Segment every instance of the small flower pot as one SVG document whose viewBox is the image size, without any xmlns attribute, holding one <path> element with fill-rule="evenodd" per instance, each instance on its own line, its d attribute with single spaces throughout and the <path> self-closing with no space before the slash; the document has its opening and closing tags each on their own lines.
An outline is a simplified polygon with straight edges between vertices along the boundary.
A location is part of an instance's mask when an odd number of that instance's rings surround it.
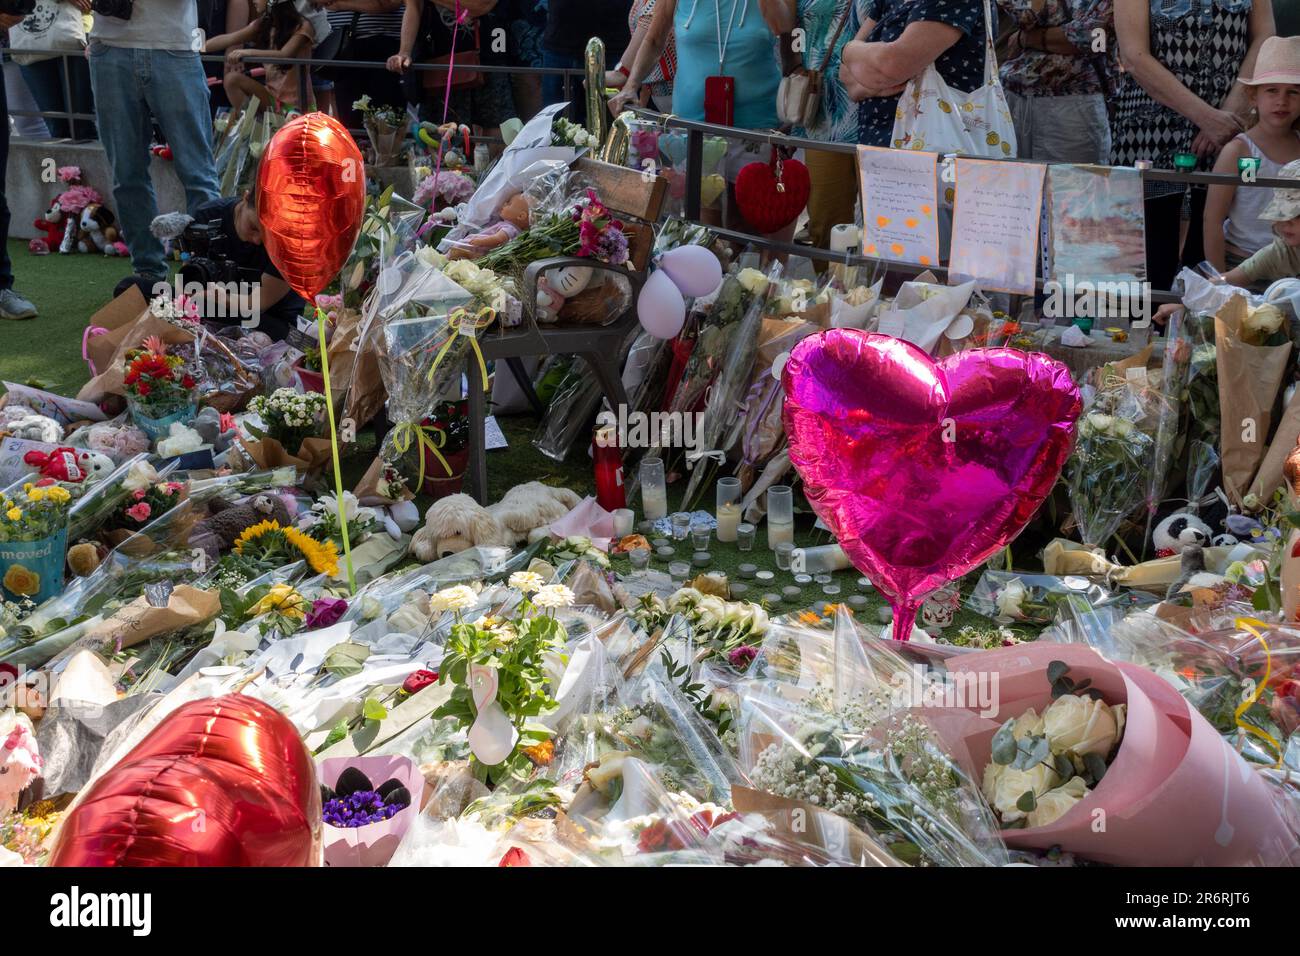
<svg viewBox="0 0 1300 956">
<path fill-rule="evenodd" d="M 469 455 L 467 447 L 457 452 L 442 455 L 451 470 L 451 475 L 428 449 L 423 449 L 425 478 L 422 487 L 423 494 L 436 499 L 461 492 Z"/>
<path fill-rule="evenodd" d="M 37 605 L 62 592 L 67 540 L 66 528 L 46 538 L 33 541 L 0 541 L 0 587 L 4 600 L 18 602 L 28 598 Z"/>
<path fill-rule="evenodd" d="M 133 400 L 128 399 L 128 405 L 132 420 L 153 442 L 169 435 L 171 425 L 175 423 L 189 424 L 197 417 L 197 408 L 192 402 L 170 411 L 141 407 Z"/>
<path fill-rule="evenodd" d="M 322 373 L 310 370 L 300 365 L 293 365 L 292 369 L 303 389 L 307 391 L 324 394 L 324 377 Z"/>
</svg>

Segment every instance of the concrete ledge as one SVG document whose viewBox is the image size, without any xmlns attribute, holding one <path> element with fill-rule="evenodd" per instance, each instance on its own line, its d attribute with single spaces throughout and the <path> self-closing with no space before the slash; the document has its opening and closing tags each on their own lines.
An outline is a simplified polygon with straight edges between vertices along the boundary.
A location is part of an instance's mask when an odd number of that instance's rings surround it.
<svg viewBox="0 0 1300 956">
<path fill-rule="evenodd" d="M 46 160 L 53 159 L 53 169 L 71 164 L 82 168 L 82 183 L 98 190 L 114 213 L 118 212 L 112 193 L 112 174 L 102 145 L 97 142 L 77 143 L 65 140 L 47 141 L 13 138 L 11 142 L 5 182 L 5 194 L 11 213 L 10 237 L 28 239 L 40 234 L 32 224 L 35 220 L 44 216 L 54 198 L 68 187 L 60 181 L 43 181 L 42 172 L 52 167 Z M 160 213 L 185 210 L 184 190 L 169 161 L 153 156 L 150 169 Z"/>
</svg>

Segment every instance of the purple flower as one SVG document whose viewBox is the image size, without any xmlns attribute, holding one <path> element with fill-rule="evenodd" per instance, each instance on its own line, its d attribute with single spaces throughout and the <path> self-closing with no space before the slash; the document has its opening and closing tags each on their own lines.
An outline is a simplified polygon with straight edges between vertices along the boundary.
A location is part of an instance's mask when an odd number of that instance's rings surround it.
<svg viewBox="0 0 1300 956">
<path fill-rule="evenodd" d="M 750 665 L 757 655 L 757 651 L 754 647 L 746 645 L 740 645 L 728 653 L 728 660 L 731 665 L 738 670 L 742 670 L 746 668 Z"/>
<path fill-rule="evenodd" d="M 353 828 L 389 819 L 406 806 L 405 804 L 385 803 L 384 799 L 374 790 L 355 792 L 343 797 L 333 797 L 325 802 L 322 813 L 324 822 L 334 827 Z"/>
<path fill-rule="evenodd" d="M 305 630 L 312 630 L 330 626 L 338 622 L 349 608 L 346 600 L 334 598 L 321 598 L 314 601 L 311 608 L 304 621 Z"/>
</svg>

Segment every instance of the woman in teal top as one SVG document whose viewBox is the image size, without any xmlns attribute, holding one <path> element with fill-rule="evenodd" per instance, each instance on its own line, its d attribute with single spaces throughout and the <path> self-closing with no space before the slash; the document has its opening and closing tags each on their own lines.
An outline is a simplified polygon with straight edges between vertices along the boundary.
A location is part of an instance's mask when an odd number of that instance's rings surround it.
<svg viewBox="0 0 1300 956">
<path fill-rule="evenodd" d="M 675 35 L 678 63 L 673 92 L 673 114 L 689 120 L 705 121 L 705 78 L 718 75 L 734 77 L 734 127 L 758 130 L 774 129 L 779 125 L 775 100 L 780 79 L 776 41 L 760 13 L 758 0 L 660 0 L 622 92 L 609 104 L 615 115 L 638 95 L 641 82 L 657 62 L 670 35 Z"/>
</svg>

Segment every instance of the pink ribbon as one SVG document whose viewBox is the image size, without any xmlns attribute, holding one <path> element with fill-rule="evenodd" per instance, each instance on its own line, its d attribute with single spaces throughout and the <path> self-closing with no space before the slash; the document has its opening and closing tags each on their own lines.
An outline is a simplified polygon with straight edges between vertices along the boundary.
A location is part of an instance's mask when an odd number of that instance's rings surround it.
<svg viewBox="0 0 1300 956">
<path fill-rule="evenodd" d="M 95 365 L 88 355 L 88 346 L 89 338 L 93 335 L 97 335 L 106 334 L 109 330 L 105 328 L 96 326 L 88 326 L 83 333 L 82 352 L 83 360 L 87 363 L 92 377 L 98 376 L 97 370 Z"/>
<path fill-rule="evenodd" d="M 452 46 L 449 59 L 444 96 L 444 107 L 441 124 L 445 125 L 448 119 L 450 98 L 455 67 L 455 52 L 457 39 L 461 25 L 467 23 L 469 18 L 468 11 L 463 10 L 460 4 L 460 0 L 455 0 Z M 437 183 L 441 168 L 446 141 L 446 137 L 440 136 L 434 172 L 434 182 Z M 426 230 L 430 228 L 433 220 L 429 219 L 417 233 L 417 238 L 421 237 Z"/>
</svg>

